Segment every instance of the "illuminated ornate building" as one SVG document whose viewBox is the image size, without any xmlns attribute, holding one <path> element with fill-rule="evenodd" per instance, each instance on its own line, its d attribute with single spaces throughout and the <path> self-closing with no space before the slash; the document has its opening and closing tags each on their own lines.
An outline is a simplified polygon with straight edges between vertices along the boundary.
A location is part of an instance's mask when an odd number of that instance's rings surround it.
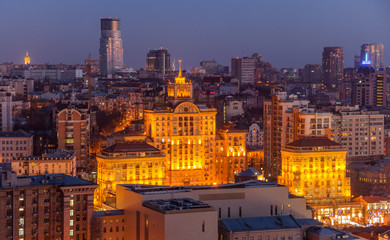
<svg viewBox="0 0 390 240">
<path fill-rule="evenodd" d="M 346 175 L 346 157 L 347 151 L 339 144 L 325 137 L 315 136 L 311 137 L 304 137 L 288 144 L 281 150 L 282 160 L 282 175 L 279 177 L 278 182 L 289 187 L 290 193 L 300 196 L 305 196 L 309 205 L 313 208 L 316 219 L 323 222 L 328 225 L 342 225 L 347 224 L 351 221 L 356 222 L 360 221 L 362 208 L 360 203 L 351 203 L 350 179 Z"/>
<path fill-rule="evenodd" d="M 166 154 L 166 179 L 165 184 L 180 186 L 181 185 L 199 185 L 234 182 L 234 173 L 246 169 L 245 154 L 245 136 L 246 132 L 232 129 L 226 129 L 216 132 L 216 110 L 202 105 L 196 105 L 192 102 L 192 85 L 191 81 L 187 81 L 182 75 L 180 65 L 179 75 L 175 78 L 175 82 L 170 82 L 168 86 L 168 100 L 174 107 L 162 107 L 144 111 L 144 116 L 146 135 L 151 138 L 154 146 L 162 151 Z"/>
<path fill-rule="evenodd" d="M 115 201 L 114 197 L 116 192 L 116 186 L 119 184 L 139 184 L 160 185 L 164 185 L 165 169 L 165 154 L 158 149 L 144 142 L 128 142 L 124 143 L 117 143 L 103 150 L 102 153 L 97 155 L 97 161 L 98 169 L 97 182 L 99 186 L 95 195 L 95 199 L 98 206 L 105 204 L 109 205 Z"/>
<path fill-rule="evenodd" d="M 249 168 L 248 165 L 246 155 L 245 141 L 246 131 L 244 130 L 239 130 L 232 127 L 225 127 L 225 128 L 218 130 L 218 134 L 216 143 L 216 147 L 215 166 L 216 170 L 215 175 L 217 179 L 217 183 L 229 183 L 234 181 L 234 175 L 240 172 Z"/>
<path fill-rule="evenodd" d="M 192 102 L 193 94 L 193 89 L 191 81 L 186 82 L 186 80 L 184 76 L 182 76 L 181 67 L 181 60 L 177 60 L 179 61 L 179 73 L 178 77 L 176 77 L 174 82 L 169 81 L 167 89 L 168 95 L 168 101 L 173 104 L 171 105 L 176 105 L 177 103 L 185 101 Z"/>
<path fill-rule="evenodd" d="M 26 53 L 26 55 L 24 59 L 24 64 L 26 65 L 30 65 L 30 58 L 28 54 L 28 50 Z"/>
</svg>

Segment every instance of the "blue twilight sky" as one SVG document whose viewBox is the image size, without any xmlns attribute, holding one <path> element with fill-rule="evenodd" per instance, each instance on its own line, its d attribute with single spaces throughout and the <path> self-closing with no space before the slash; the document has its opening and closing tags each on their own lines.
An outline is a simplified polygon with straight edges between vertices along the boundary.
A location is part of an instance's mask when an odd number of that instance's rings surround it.
<svg viewBox="0 0 390 240">
<path fill-rule="evenodd" d="M 224 65 L 230 65 L 230 58 L 259 52 L 276 67 L 301 67 L 308 63 L 320 63 L 323 46 L 343 46 L 345 53 L 345 67 L 353 66 L 353 55 L 359 53 L 361 43 L 382 42 L 385 46 L 385 63 L 390 66 L 390 9 L 390 0 L 200 0 L 196 1 L 184 0 L 11 0 L 0 0 L 0 63 L 8 61 L 22 63 L 26 49 L 30 54 L 33 63 L 65 63 L 69 64 L 82 63 L 90 51 L 94 59 L 98 57 L 100 30 L 100 17 L 120 17 L 124 50 L 124 61 L 129 67 L 139 68 L 145 66 L 145 57 L 148 50 L 162 46 L 168 48 L 171 54 L 171 58 L 182 59 L 185 68 L 199 65 L 200 60 L 215 59 Z"/>
</svg>

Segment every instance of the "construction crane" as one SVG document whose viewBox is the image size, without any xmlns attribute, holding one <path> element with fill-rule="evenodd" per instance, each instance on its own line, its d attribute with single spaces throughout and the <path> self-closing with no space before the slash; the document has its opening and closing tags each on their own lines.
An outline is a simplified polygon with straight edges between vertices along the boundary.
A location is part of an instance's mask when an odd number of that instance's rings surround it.
<svg viewBox="0 0 390 240">
<path fill-rule="evenodd" d="M 88 86 L 88 106 L 89 112 L 91 112 L 92 96 L 92 77 L 91 64 L 93 63 L 102 61 L 104 59 L 96 59 L 92 60 L 91 58 L 91 54 L 89 54 L 88 57 L 88 59 L 85 59 L 85 64 L 87 68 Z"/>
</svg>

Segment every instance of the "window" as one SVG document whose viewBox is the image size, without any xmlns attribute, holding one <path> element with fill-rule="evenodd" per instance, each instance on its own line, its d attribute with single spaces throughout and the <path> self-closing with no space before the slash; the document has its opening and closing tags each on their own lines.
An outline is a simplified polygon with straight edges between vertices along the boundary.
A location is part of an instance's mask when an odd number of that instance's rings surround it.
<svg viewBox="0 0 390 240">
<path fill-rule="evenodd" d="M 242 207 L 239 207 L 239 217 L 242 217 Z"/>
<path fill-rule="evenodd" d="M 202 232 L 205 232 L 205 221 L 203 219 L 202 224 Z"/>
<path fill-rule="evenodd" d="M 300 240 L 300 234 L 297 234 L 296 236 L 296 240 Z"/>
<path fill-rule="evenodd" d="M 221 218 L 221 208 L 219 208 L 219 218 Z"/>
<path fill-rule="evenodd" d="M 273 206 L 271 204 L 270 209 L 270 215 L 273 216 Z"/>
<path fill-rule="evenodd" d="M 230 218 L 230 207 L 228 207 L 228 218 Z"/>
</svg>

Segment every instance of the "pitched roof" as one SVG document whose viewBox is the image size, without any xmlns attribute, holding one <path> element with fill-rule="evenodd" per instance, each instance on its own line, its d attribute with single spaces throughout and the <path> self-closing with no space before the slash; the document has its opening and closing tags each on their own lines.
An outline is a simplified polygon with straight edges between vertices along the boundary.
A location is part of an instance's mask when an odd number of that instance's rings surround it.
<svg viewBox="0 0 390 240">
<path fill-rule="evenodd" d="M 248 169 L 237 174 L 237 176 L 247 177 L 260 176 L 261 174 L 260 172 L 255 169 L 251 167 L 251 168 Z"/>
<path fill-rule="evenodd" d="M 316 137 L 312 136 L 314 137 L 304 137 L 292 142 L 287 144 L 287 146 L 292 147 L 320 147 L 337 146 L 341 146 L 340 144 L 333 141 L 325 137 Z"/>
<path fill-rule="evenodd" d="M 368 203 L 376 203 L 382 201 L 388 201 L 389 203 L 390 199 L 390 198 L 381 196 L 366 196 L 362 197 L 364 200 L 365 201 Z"/>
<path fill-rule="evenodd" d="M 160 150 L 150 145 L 145 142 L 127 142 L 123 143 L 117 143 L 103 150 L 103 152 L 114 153 L 134 152 L 139 152 L 156 151 L 160 151 Z"/>
</svg>

